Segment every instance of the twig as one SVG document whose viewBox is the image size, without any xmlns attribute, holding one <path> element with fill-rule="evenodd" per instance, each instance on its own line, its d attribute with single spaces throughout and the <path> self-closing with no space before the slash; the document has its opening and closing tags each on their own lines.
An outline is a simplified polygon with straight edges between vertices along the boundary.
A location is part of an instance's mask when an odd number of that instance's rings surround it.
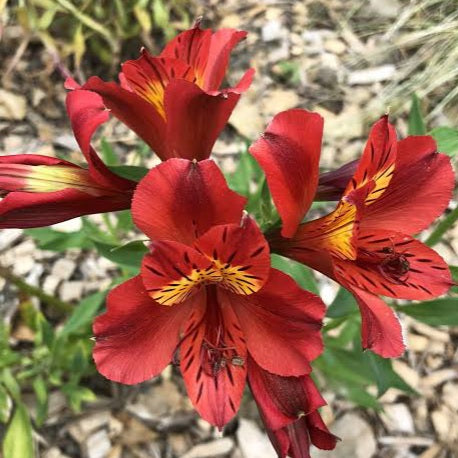
<svg viewBox="0 0 458 458">
<path fill-rule="evenodd" d="M 56 310 L 63 312 L 71 312 L 74 308 L 71 304 L 62 301 L 53 296 L 47 294 L 39 288 L 31 285 L 22 280 L 22 279 L 14 274 L 7 268 L 0 266 L 0 277 L 1 277 L 15 285 L 18 289 L 28 295 L 36 297 Z"/>
</svg>

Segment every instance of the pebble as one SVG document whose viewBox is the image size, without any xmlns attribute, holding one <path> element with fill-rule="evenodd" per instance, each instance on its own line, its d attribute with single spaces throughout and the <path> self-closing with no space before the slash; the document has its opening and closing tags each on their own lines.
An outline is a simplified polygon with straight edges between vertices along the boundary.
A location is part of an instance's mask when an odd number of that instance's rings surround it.
<svg viewBox="0 0 458 458">
<path fill-rule="evenodd" d="M 21 238 L 22 234 L 22 230 L 20 229 L 7 229 L 9 230 L 4 230 L 0 232 L 0 251 L 4 250 L 10 247 L 17 241 Z"/>
<path fill-rule="evenodd" d="M 106 458 L 108 453 L 111 448 L 111 443 L 108 436 L 106 431 L 103 429 L 91 435 L 88 438 L 84 443 L 84 451 L 87 458 Z"/>
<path fill-rule="evenodd" d="M 239 425 L 236 434 L 237 439 L 240 451 L 243 458 L 276 458 L 277 456 L 266 434 L 262 432 L 255 422 L 250 420 L 241 418 L 239 421 Z"/>
<path fill-rule="evenodd" d="M 59 258 L 54 264 L 51 271 L 51 275 L 62 280 L 69 280 L 73 274 L 77 266 L 75 262 L 69 259 L 65 258 Z"/>
<path fill-rule="evenodd" d="M 347 82 L 350 85 L 359 85 L 372 84 L 378 82 L 389 80 L 393 78 L 396 72 L 396 68 L 393 64 L 382 65 L 382 66 L 359 70 L 354 71 L 349 74 Z"/>
<path fill-rule="evenodd" d="M 25 118 L 27 107 L 26 98 L 23 96 L 0 88 L 0 118 L 17 121 Z"/>
<path fill-rule="evenodd" d="M 324 49 L 329 52 L 337 55 L 341 55 L 345 52 L 347 48 L 344 42 L 339 39 L 331 38 L 324 41 Z"/>
<path fill-rule="evenodd" d="M 62 301 L 67 302 L 75 301 L 81 299 L 83 293 L 84 287 L 84 282 L 80 281 L 68 281 L 63 283 L 59 289 L 59 295 Z"/>
<path fill-rule="evenodd" d="M 415 430 L 413 419 L 411 414 L 407 406 L 401 402 L 397 404 L 390 404 L 384 406 L 384 412 L 381 416 L 383 421 L 387 428 L 391 432 L 398 432 L 410 434 L 413 434 Z"/>
<path fill-rule="evenodd" d="M 61 280 L 59 277 L 53 275 L 49 275 L 45 277 L 45 278 L 42 285 L 42 288 L 45 293 L 49 295 L 54 295 Z"/>
<path fill-rule="evenodd" d="M 277 18 L 269 21 L 262 27 L 261 34 L 262 40 L 265 42 L 269 42 L 282 39 L 287 34 L 281 22 Z"/>
<path fill-rule="evenodd" d="M 231 452 L 234 447 L 234 442 L 230 437 L 226 437 L 206 443 L 200 444 L 195 446 L 188 452 L 180 458 L 217 458 L 222 457 L 226 455 Z"/>
</svg>

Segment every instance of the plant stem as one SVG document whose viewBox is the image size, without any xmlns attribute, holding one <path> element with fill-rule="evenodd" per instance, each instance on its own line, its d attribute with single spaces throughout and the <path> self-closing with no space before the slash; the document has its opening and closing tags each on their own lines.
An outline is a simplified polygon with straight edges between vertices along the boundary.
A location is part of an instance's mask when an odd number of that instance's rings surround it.
<svg viewBox="0 0 458 458">
<path fill-rule="evenodd" d="M 75 308 L 70 304 L 62 301 L 53 296 L 47 294 L 41 289 L 37 287 L 30 285 L 14 274 L 7 268 L 0 266 L 0 277 L 1 277 L 15 285 L 18 289 L 28 295 L 36 297 L 56 310 L 63 312 L 70 312 Z"/>
</svg>

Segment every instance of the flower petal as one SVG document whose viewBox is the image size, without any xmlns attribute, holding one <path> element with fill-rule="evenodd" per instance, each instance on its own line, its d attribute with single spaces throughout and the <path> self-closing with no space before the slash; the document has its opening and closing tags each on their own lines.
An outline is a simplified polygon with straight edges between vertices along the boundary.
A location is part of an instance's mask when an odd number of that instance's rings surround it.
<svg viewBox="0 0 458 458">
<path fill-rule="evenodd" d="M 401 356 L 405 349 L 401 326 L 399 320 L 391 308 L 376 296 L 358 288 L 348 288 L 354 295 L 358 303 L 362 319 L 361 332 L 363 348 L 371 350 L 384 358 L 393 358 Z"/>
<path fill-rule="evenodd" d="M 253 396 L 262 414 L 262 416 L 267 428 L 274 430 L 281 428 L 295 421 L 302 415 L 307 415 L 318 408 L 326 404 L 326 402 L 319 392 L 310 376 L 305 375 L 300 377 L 282 377 L 271 373 L 263 369 L 251 358 L 249 358 L 248 365 L 248 379 Z"/>
<path fill-rule="evenodd" d="M 379 230 L 380 231 L 361 232 L 358 242 L 359 255 L 356 261 L 346 261 L 335 259 L 334 266 L 337 279 L 349 285 L 355 286 L 377 295 L 383 295 L 396 298 L 421 300 L 433 298 L 445 294 L 453 284 L 448 266 L 442 258 L 433 250 L 414 238 L 398 233 Z"/>
<path fill-rule="evenodd" d="M 211 227 L 220 224 L 239 223 L 242 215 L 245 199 L 229 189 L 223 176 L 217 165 L 213 161 L 207 160 L 196 163 L 182 159 L 171 159 L 159 165 L 150 171 L 137 187 L 132 204 L 132 212 L 135 224 L 152 240 L 175 240 L 186 244 L 190 244 Z"/>
<path fill-rule="evenodd" d="M 179 331 L 195 305 L 192 300 L 175 307 L 168 307 L 158 304 L 151 300 L 143 286 L 142 279 L 138 276 L 120 285 L 111 291 L 107 299 L 107 312 L 96 318 L 93 328 L 96 340 L 93 355 L 98 371 L 108 379 L 126 384 L 136 384 L 158 375 L 170 362 L 179 342 Z"/>
<path fill-rule="evenodd" d="M 105 82 L 97 77 L 91 77 L 82 88 L 97 93 L 102 97 L 105 107 L 109 109 L 113 115 L 135 132 L 141 139 L 145 141 L 160 158 L 164 160 L 172 156 L 167 145 L 165 133 L 166 129 L 165 121 L 153 105 L 142 98 L 133 92 L 125 89 L 113 82 Z"/>
<path fill-rule="evenodd" d="M 250 148 L 250 152 L 257 160 L 265 173 L 271 194 L 283 222 L 282 235 L 290 238 L 295 232 L 297 227 L 312 203 L 318 182 L 320 152 L 323 127 L 323 118 L 317 114 L 298 109 L 294 109 L 282 112 L 275 116 L 264 133 Z"/>
<path fill-rule="evenodd" d="M 252 218 L 244 217 L 242 224 L 220 225 L 212 228 L 196 241 L 195 246 L 199 251 L 211 258 L 215 267 L 219 268 L 222 279 L 219 285 L 237 294 L 248 295 L 257 291 L 265 284 L 270 272 L 270 254 L 267 242 L 259 228 Z"/>
<path fill-rule="evenodd" d="M 311 370 L 309 362 L 318 356 L 322 350 L 322 338 L 320 333 L 325 307 L 321 300 L 313 294 L 303 290 L 287 275 L 275 269 L 271 269 L 270 276 L 263 288 L 258 292 L 249 296 L 241 296 L 226 292 L 221 298 L 221 303 L 233 306 L 238 317 L 246 339 L 248 349 L 254 360 L 264 369 L 278 375 L 287 376 L 297 376 L 308 374 Z"/>
<path fill-rule="evenodd" d="M 239 93 L 228 91 L 223 93 L 211 94 L 206 93 L 195 84 L 184 80 L 172 80 L 167 86 L 165 92 L 165 110 L 167 122 L 167 141 L 174 157 L 200 160 L 207 159 L 210 155 L 214 144 L 219 135 L 226 125 L 230 116 L 240 97 Z"/>
<path fill-rule="evenodd" d="M 195 408 L 203 418 L 220 429 L 233 418 L 239 407 L 244 389 L 246 376 L 246 347 L 241 328 L 236 316 L 230 307 L 219 307 L 215 286 L 206 288 L 206 294 L 200 293 L 194 296 L 204 302 L 198 311 L 191 316 L 184 330 L 184 336 L 180 348 L 181 361 L 180 366 L 189 396 Z"/>
<path fill-rule="evenodd" d="M 356 171 L 359 160 L 355 160 L 346 164 L 337 169 L 319 174 L 318 186 L 316 194 L 314 198 L 315 201 L 331 201 L 340 200 L 350 180 Z"/>
<path fill-rule="evenodd" d="M 371 205 L 381 197 L 388 187 L 392 178 L 394 172 L 397 153 L 397 146 L 396 133 L 394 128 L 388 121 L 388 116 L 386 115 L 373 125 L 370 132 L 368 141 L 355 173 L 346 188 L 344 195 L 348 195 L 353 190 L 365 186 L 368 182 L 373 182 L 373 186 L 366 198 L 366 205 Z"/>
<path fill-rule="evenodd" d="M 68 93 L 66 99 L 66 104 L 67 110 L 75 137 L 89 165 L 89 172 L 93 180 L 105 187 L 115 189 L 133 190 L 135 183 L 120 177 L 109 170 L 91 146 L 91 140 L 94 133 L 98 127 L 109 119 L 109 113 L 105 108 L 102 98 L 98 94 L 81 89 L 77 89 Z"/>
<path fill-rule="evenodd" d="M 443 154 L 438 154 L 435 141 L 430 136 L 411 136 L 399 142 L 395 172 L 388 188 L 380 198 L 366 209 L 362 225 L 363 229 L 388 229 L 409 234 L 414 234 L 427 227 L 445 210 L 452 196 L 455 181 L 450 158 Z"/>
<path fill-rule="evenodd" d="M 66 189 L 61 191 L 36 193 L 28 192 L 12 192 L 0 201 L 0 228 L 30 228 L 47 226 L 80 216 L 84 215 L 129 209 L 131 196 L 129 193 L 98 197 L 73 189 Z"/>
</svg>

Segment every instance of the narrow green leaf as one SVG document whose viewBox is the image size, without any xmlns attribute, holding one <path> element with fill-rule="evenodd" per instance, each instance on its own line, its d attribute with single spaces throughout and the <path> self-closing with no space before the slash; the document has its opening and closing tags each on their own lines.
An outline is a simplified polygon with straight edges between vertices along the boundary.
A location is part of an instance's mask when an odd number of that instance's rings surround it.
<svg viewBox="0 0 458 458">
<path fill-rule="evenodd" d="M 119 163 L 119 159 L 117 155 L 112 147 L 105 138 L 101 138 L 101 146 L 102 156 L 103 160 L 107 166 L 117 166 Z"/>
<path fill-rule="evenodd" d="M 107 167 L 114 173 L 124 178 L 134 181 L 138 182 L 148 173 L 149 169 L 145 167 L 136 166 L 118 165 Z"/>
<path fill-rule="evenodd" d="M 41 426 L 46 419 L 48 411 L 48 391 L 46 383 L 42 377 L 39 376 L 33 380 L 33 387 L 35 392 L 37 404 L 36 418 L 36 422 L 37 426 Z"/>
<path fill-rule="evenodd" d="M 1 375 L 1 380 L 11 396 L 16 402 L 20 402 L 21 396 L 21 391 L 20 387 L 18 383 L 14 377 L 10 369 L 4 368 Z"/>
<path fill-rule="evenodd" d="M 458 294 L 458 266 L 449 266 L 452 275 L 453 281 L 454 281 L 456 286 L 453 286 L 450 291 Z"/>
<path fill-rule="evenodd" d="M 435 326 L 438 325 L 443 325 L 458 326 L 458 297 L 453 298 L 442 298 L 411 305 L 399 306 L 398 305 L 397 310 L 427 324 Z"/>
<path fill-rule="evenodd" d="M 74 412 L 78 413 L 81 412 L 81 408 L 82 402 L 92 402 L 96 400 L 96 396 L 93 391 L 88 388 L 68 383 L 62 387 L 62 391 L 66 396 L 70 406 Z"/>
<path fill-rule="evenodd" d="M 143 257 L 148 251 L 148 250 L 142 241 L 133 241 L 121 246 L 117 246 L 96 242 L 94 244 L 99 254 L 100 254 L 118 265 L 133 268 L 139 268 Z"/>
<path fill-rule="evenodd" d="M 458 207 L 457 207 L 446 215 L 439 223 L 436 227 L 432 233 L 425 242 L 428 246 L 433 246 L 439 242 L 440 242 L 444 234 L 455 224 L 458 219 Z"/>
<path fill-rule="evenodd" d="M 27 408 L 21 403 L 17 403 L 14 414 L 6 432 L 3 442 L 3 458 L 34 458 L 34 444 L 32 436 L 32 427 Z"/>
<path fill-rule="evenodd" d="M 24 232 L 35 240 L 36 240 L 40 249 L 59 252 L 74 248 L 87 249 L 91 247 L 91 243 L 84 232 L 85 231 L 64 232 L 55 230 L 48 227 L 42 228 L 25 229 Z"/>
<path fill-rule="evenodd" d="M 90 323 L 98 311 L 105 298 L 106 292 L 98 292 L 83 299 L 80 303 L 74 310 L 58 336 L 67 336 L 79 331 Z"/>
<path fill-rule="evenodd" d="M 391 387 L 397 388 L 408 393 L 416 394 L 416 391 L 401 378 L 393 369 L 391 359 L 383 358 L 370 351 L 365 351 L 362 356 L 364 357 L 373 371 L 378 390 L 378 396 L 381 396 Z"/>
<path fill-rule="evenodd" d="M 415 93 L 414 95 L 413 93 L 411 107 L 408 120 L 408 135 L 425 135 L 427 131 L 425 125 L 422 114 L 419 100 Z"/>
<path fill-rule="evenodd" d="M 326 316 L 332 318 L 341 318 L 358 312 L 358 307 L 353 295 L 346 289 L 341 287 L 338 292 L 335 298 L 328 308 L 327 311 Z"/>
<path fill-rule="evenodd" d="M 438 127 L 433 129 L 430 133 L 436 141 L 438 145 L 438 151 L 449 155 L 453 157 L 458 153 L 458 129 L 447 127 Z"/>
<path fill-rule="evenodd" d="M 5 423 L 7 422 L 10 416 L 11 409 L 12 405 L 12 401 L 5 388 L 0 384 L 0 422 Z"/>
<path fill-rule="evenodd" d="M 302 288 L 318 295 L 319 291 L 315 280 L 312 273 L 311 269 L 300 263 L 273 253 L 271 256 L 271 266 L 291 276 Z"/>
</svg>

